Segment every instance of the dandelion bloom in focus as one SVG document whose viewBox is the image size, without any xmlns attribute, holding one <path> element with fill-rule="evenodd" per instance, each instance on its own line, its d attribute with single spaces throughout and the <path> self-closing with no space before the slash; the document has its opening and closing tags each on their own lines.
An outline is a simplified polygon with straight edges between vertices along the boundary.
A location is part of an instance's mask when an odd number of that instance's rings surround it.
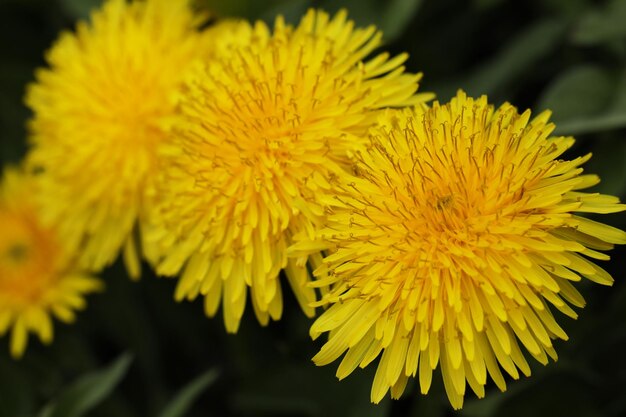
<svg viewBox="0 0 626 417">
<path fill-rule="evenodd" d="M 488 374 L 501 390 L 507 389 L 502 369 L 514 379 L 531 373 L 522 348 L 543 365 L 557 357 L 552 340 L 568 338 L 551 313 L 557 310 L 574 319 L 578 316 L 571 306 L 584 307 L 584 299 L 572 284 L 584 278 L 603 285 L 612 285 L 612 277 L 588 259 L 609 260 L 602 251 L 626 242 L 624 232 L 574 213 L 614 213 L 625 209 L 616 197 L 580 191 L 600 182 L 596 175 L 583 175 L 581 166 L 591 155 L 568 160 L 556 159 L 575 143 L 573 138 L 549 136 L 554 128 L 547 111 L 530 120 L 530 111 L 520 114 L 508 103 L 494 111 L 484 96 L 474 101 L 461 92 L 448 104 L 386 112 L 370 132 L 368 146 L 355 153 L 356 177 L 341 177 L 334 193 L 319 199 L 327 204 L 327 226 L 319 231 L 318 238 L 327 243 L 331 253 L 314 273 L 320 278 L 315 285 L 332 287 L 319 303 L 330 306 L 311 326 L 312 337 L 328 332 L 328 340 L 314 358 L 314 363 L 325 366 L 344 355 L 336 373 L 340 380 L 359 366 L 363 368 L 380 356 L 371 392 L 372 402 L 380 402 L 390 388 L 393 399 L 401 396 L 409 377 L 418 377 L 421 393 L 428 393 L 434 368 L 440 365 L 446 391 L 453 408 L 461 408 L 467 383 L 478 397 L 483 397 Z M 289 250 L 296 256 L 310 245 L 302 242 Z"/>
<path fill-rule="evenodd" d="M 36 75 L 37 80 L 28 90 L 26 101 L 35 114 L 30 124 L 33 148 L 29 158 L 31 165 L 42 171 L 41 194 L 47 223 L 57 226 L 63 239 L 81 250 L 82 261 L 88 267 L 98 270 L 114 261 L 122 249 L 129 273 L 136 278 L 139 274 L 139 258 L 133 233 L 135 226 L 144 227 L 146 212 L 153 194 L 153 181 L 157 168 L 157 151 L 164 141 L 176 106 L 176 94 L 182 80 L 184 69 L 206 48 L 207 40 L 196 28 L 204 20 L 192 13 L 187 0 L 147 0 L 143 1 L 107 0 L 101 9 L 93 13 L 90 23 L 80 22 L 75 33 L 63 33 L 46 56 L 49 68 L 39 70 Z"/>
<path fill-rule="evenodd" d="M 164 156 L 166 171 L 159 189 L 163 247 L 169 247 L 156 268 L 161 275 L 175 275 L 182 271 L 176 294 L 177 300 L 205 295 L 205 310 L 212 317 L 223 299 L 225 327 L 230 332 L 236 332 L 245 307 L 249 286 L 254 310 L 261 324 L 281 317 L 282 301 L 279 273 L 283 270 L 304 312 L 311 317 L 315 311 L 308 304 L 316 299 L 315 291 L 305 285 L 309 278 L 305 265 L 307 258 L 288 260 L 285 252 L 296 234 L 309 235 L 314 233 L 313 225 L 322 213 L 314 198 L 317 191 L 329 187 L 328 180 L 347 165 L 346 152 L 372 123 L 374 113 L 382 108 L 409 105 L 425 100 L 427 96 L 415 94 L 420 76 L 404 73 L 405 54 L 390 58 L 387 52 L 368 58 L 381 43 L 381 33 L 374 27 L 358 28 L 341 12 L 331 18 L 325 12 L 310 10 L 296 28 L 286 25 L 280 16 L 272 30 L 260 21 L 253 25 L 243 22 L 230 25 L 235 34 L 222 27 L 215 51 L 189 75 L 181 100 L 181 119 L 174 128 L 173 147 Z"/>
<path fill-rule="evenodd" d="M 101 288 L 101 283 L 77 267 L 71 254 L 61 242 L 54 230 L 44 226 L 41 221 L 33 199 L 35 184 L 32 179 L 13 169 L 7 169 L 0 185 L 0 264 L 0 336 L 11 330 L 10 350 L 13 357 L 20 357 L 27 346 L 28 332 L 35 332 L 44 343 L 50 343 L 53 335 L 52 315 L 64 322 L 74 321 L 75 311 L 85 307 L 84 295 Z"/>
</svg>

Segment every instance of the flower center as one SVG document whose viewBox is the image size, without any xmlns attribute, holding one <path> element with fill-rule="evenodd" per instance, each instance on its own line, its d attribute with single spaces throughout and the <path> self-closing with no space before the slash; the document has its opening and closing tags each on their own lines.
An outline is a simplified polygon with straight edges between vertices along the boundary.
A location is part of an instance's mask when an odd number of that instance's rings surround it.
<svg viewBox="0 0 626 417">
<path fill-rule="evenodd" d="M 0 294 L 17 303 L 41 297 L 42 293 L 49 287 L 51 279 L 55 276 L 54 272 L 57 260 L 50 232 L 38 226 L 34 218 L 30 218 L 24 213 L 4 212 L 0 211 L 0 226 L 3 232 L 0 238 Z"/>
<path fill-rule="evenodd" d="M 15 242 L 12 246 L 8 247 L 2 257 L 5 258 L 4 262 L 8 263 L 12 262 L 17 265 L 26 262 L 29 254 L 29 249 L 27 245 L 21 242 Z"/>
</svg>

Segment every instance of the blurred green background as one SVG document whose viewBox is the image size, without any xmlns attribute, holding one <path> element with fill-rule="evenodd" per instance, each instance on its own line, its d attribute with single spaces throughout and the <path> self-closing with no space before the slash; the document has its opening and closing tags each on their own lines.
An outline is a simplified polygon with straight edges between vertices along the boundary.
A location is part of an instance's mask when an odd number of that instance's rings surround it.
<svg viewBox="0 0 626 417">
<path fill-rule="evenodd" d="M 288 298 L 283 321 L 261 329 L 249 310 L 238 335 L 226 335 L 220 318 L 206 320 L 200 302 L 177 304 L 171 300 L 175 281 L 155 278 L 147 272 L 140 283 L 129 283 L 120 264 L 105 271 L 106 292 L 89 297 L 89 306 L 74 326 L 56 325 L 55 341 L 49 348 L 32 339 L 24 359 L 16 362 L 9 357 L 6 338 L 0 340 L 0 417 L 261 416 L 459 416 L 475 417 L 545 415 L 576 417 L 590 416 L 626 417 L 626 250 L 617 247 L 610 262 L 603 265 L 617 280 L 612 289 L 581 282 L 588 304 L 576 322 L 561 316 L 559 321 L 570 336 L 570 342 L 556 342 L 560 360 L 546 367 L 533 363 L 533 377 L 511 382 L 505 395 L 490 386 L 485 401 L 468 395 L 462 412 L 452 412 L 438 379 L 428 396 L 421 396 L 413 383 L 400 401 L 384 400 L 379 406 L 369 405 L 369 391 L 375 367 L 357 372 L 339 384 L 334 377 L 335 365 L 317 368 L 309 361 L 321 344 L 308 339 L 309 322 L 300 312 L 292 298 Z M 487 94 L 494 105 L 507 100 L 520 108 L 551 109 L 560 134 L 573 134 L 579 140 L 568 156 L 595 153 L 586 170 L 600 174 L 603 180 L 596 190 L 626 197 L 626 0 L 537 0 L 517 1 L 495 0 L 199 0 L 219 16 L 235 16 L 272 21 L 279 12 L 295 23 L 308 7 L 315 6 L 334 11 L 344 6 L 359 24 L 377 24 L 386 32 L 386 48 L 393 52 L 409 51 L 408 69 L 425 72 L 422 91 L 433 91 L 445 102 L 461 87 L 472 95 Z M 43 54 L 62 29 L 70 28 L 100 0 L 0 0 L 0 162 L 17 163 L 25 152 L 25 122 L 30 112 L 21 104 L 25 85 L 33 79 L 33 69 L 44 64 Z M 603 216 L 603 221 L 626 228 L 626 214 Z"/>
</svg>

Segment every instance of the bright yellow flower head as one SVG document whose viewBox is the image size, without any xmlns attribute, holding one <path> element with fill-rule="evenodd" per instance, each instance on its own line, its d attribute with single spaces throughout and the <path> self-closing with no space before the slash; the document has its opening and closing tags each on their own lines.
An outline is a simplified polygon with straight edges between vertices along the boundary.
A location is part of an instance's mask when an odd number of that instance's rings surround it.
<svg viewBox="0 0 626 417">
<path fill-rule="evenodd" d="M 185 267 L 175 296 L 179 299 L 206 295 L 206 313 L 214 316 L 223 298 L 225 324 L 228 331 L 236 332 L 246 303 L 247 287 L 251 289 L 252 304 L 261 323 L 281 317 L 282 301 L 279 273 L 283 269 L 305 313 L 311 317 L 314 311 L 308 304 L 316 299 L 314 290 L 305 286 L 308 276 L 305 266 L 306 258 L 288 261 L 286 251 L 296 233 L 312 234 L 313 220 L 322 214 L 314 199 L 316 191 L 328 187 L 328 180 L 347 163 L 346 152 L 373 121 L 375 111 L 388 106 L 402 106 L 422 101 L 427 97 L 415 96 L 420 76 L 402 72 L 406 54 L 391 58 L 385 53 L 367 59 L 381 43 L 381 35 L 374 27 L 358 28 L 341 12 L 331 19 L 325 12 L 310 10 L 296 28 L 286 25 L 281 17 L 277 19 L 273 31 L 260 21 L 254 25 L 240 22 L 230 26 L 237 34 L 222 30 L 215 52 L 189 76 L 181 101 L 182 121 L 175 126 L 174 147 L 165 157 L 166 176 L 160 188 L 162 233 L 172 246 L 158 265 L 158 273 L 173 276 Z"/>
<path fill-rule="evenodd" d="M 37 71 L 37 82 L 30 86 L 26 101 L 35 113 L 31 125 L 33 150 L 29 158 L 32 165 L 42 170 L 42 205 L 46 207 L 46 222 L 57 225 L 64 240 L 81 249 L 83 261 L 89 268 L 99 269 L 112 262 L 123 248 L 130 275 L 139 276 L 139 264 L 132 232 L 138 220 L 142 226 L 146 206 L 149 202 L 156 170 L 156 152 L 164 141 L 175 108 L 177 91 L 181 83 L 184 70 L 196 56 L 204 53 L 208 39 L 196 30 L 202 19 L 193 14 L 186 0 L 138 0 L 128 3 L 124 0 L 107 0 L 101 9 L 93 13 L 90 23 L 80 22 L 75 33 L 64 33 L 46 56 L 50 67 Z"/>
<path fill-rule="evenodd" d="M 626 233 L 573 213 L 612 213 L 626 209 L 615 197 L 578 191 L 599 183 L 596 175 L 583 175 L 581 166 L 591 155 L 567 161 L 558 159 L 575 141 L 570 137 L 550 137 L 553 128 L 547 111 L 530 120 L 529 110 L 520 115 L 509 103 L 494 111 L 484 96 L 474 101 L 461 92 L 448 104 L 386 113 L 370 134 L 368 146 L 355 154 L 356 176 L 341 178 L 334 193 L 325 198 L 328 225 L 317 236 L 328 243 L 331 253 L 316 271 L 318 286 L 333 286 L 320 303 L 331 305 L 310 328 L 313 338 L 329 331 L 329 339 L 313 360 L 320 366 L 333 362 L 345 353 L 336 375 L 341 379 L 381 356 L 371 392 L 372 402 L 379 402 L 390 388 L 394 399 L 403 393 L 408 378 L 418 376 L 422 394 L 429 391 L 433 370 L 440 364 L 447 394 L 454 409 L 462 407 L 467 382 L 478 397 L 483 397 L 488 374 L 502 391 L 506 388 L 501 368 L 515 379 L 531 372 L 520 346 L 541 363 L 557 358 L 551 339 L 568 339 L 551 312 L 554 308 L 571 317 L 578 317 L 569 305 L 582 307 L 585 301 L 572 284 L 583 277 L 606 286 L 613 284 L 610 275 L 587 258 L 606 260 L 610 257 L 597 251 L 626 243 Z M 298 256 L 311 243 L 301 243 L 290 250 Z"/>
<path fill-rule="evenodd" d="M 52 340 L 53 332 L 50 316 L 53 315 L 65 322 L 72 322 L 75 315 L 74 310 L 85 308 L 84 294 L 100 289 L 101 283 L 77 267 L 66 247 L 60 241 L 55 231 L 42 225 L 33 201 L 34 181 L 15 170 L 7 170 L 0 184 L 0 265 L 0 336 L 11 330 L 11 354 L 15 357 L 20 357 L 26 348 L 28 331 L 35 332 L 44 343 L 48 343 Z"/>
</svg>

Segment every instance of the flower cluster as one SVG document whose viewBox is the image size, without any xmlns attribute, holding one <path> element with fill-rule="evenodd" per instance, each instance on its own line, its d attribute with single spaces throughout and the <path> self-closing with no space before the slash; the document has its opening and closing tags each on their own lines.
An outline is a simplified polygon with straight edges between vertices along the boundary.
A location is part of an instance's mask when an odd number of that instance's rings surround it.
<svg viewBox="0 0 626 417">
<path fill-rule="evenodd" d="M 515 379 L 531 373 L 524 351 L 541 363 L 558 358 L 552 340 L 568 338 L 553 316 L 555 309 L 574 319 L 585 301 L 574 284 L 584 278 L 603 285 L 612 285 L 612 277 L 589 259 L 608 260 L 605 250 L 626 242 L 625 232 L 584 217 L 581 213 L 614 213 L 626 209 L 616 197 L 582 191 L 598 183 L 599 177 L 581 172 L 590 155 L 568 160 L 558 159 L 575 143 L 572 137 L 553 137 L 549 111 L 532 117 L 507 103 L 496 109 L 483 97 L 474 100 L 461 91 L 448 103 L 430 102 L 434 95 L 418 92 L 421 74 L 406 71 L 407 54 L 392 55 L 379 51 L 383 35 L 373 26 L 358 28 L 342 10 L 334 16 L 312 9 L 294 26 L 278 16 L 273 26 L 233 19 L 211 23 L 186 0 L 109 0 L 73 33 L 64 33 L 46 56 L 49 67 L 39 71 L 25 98 L 33 113 L 25 175 L 7 171 L 0 197 L 0 225 L 10 232 L 0 238 L 0 335 L 12 327 L 11 350 L 16 357 L 24 351 L 27 330 L 34 330 L 45 343 L 51 339 L 50 312 L 66 322 L 83 303 L 82 295 L 100 288 L 92 276 L 122 255 L 130 277 L 139 278 L 142 259 L 163 276 L 177 277 L 176 300 L 204 298 L 206 315 L 215 316 L 221 304 L 226 331 L 237 333 L 248 299 L 261 325 L 280 319 L 283 310 L 282 279 L 287 281 L 306 316 L 315 318 L 317 306 L 324 309 L 309 330 L 314 339 L 327 332 L 328 338 L 313 361 L 322 366 L 342 358 L 336 373 L 339 379 L 378 360 L 370 398 L 377 403 L 389 392 L 399 398 L 410 378 L 418 378 L 421 393 L 428 393 L 434 371 L 439 366 L 452 407 L 461 409 L 467 385 L 483 398 L 488 375 L 502 391 L 507 387 L 502 370 Z"/>
</svg>

